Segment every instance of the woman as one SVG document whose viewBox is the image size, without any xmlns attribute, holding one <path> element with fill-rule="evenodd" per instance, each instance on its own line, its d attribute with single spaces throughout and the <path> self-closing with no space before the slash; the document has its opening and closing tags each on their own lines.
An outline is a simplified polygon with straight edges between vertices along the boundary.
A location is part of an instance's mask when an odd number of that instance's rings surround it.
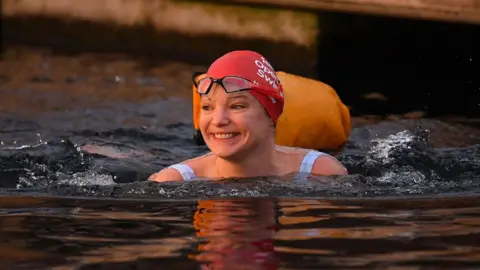
<svg viewBox="0 0 480 270">
<path fill-rule="evenodd" d="M 224 55 L 212 63 L 205 76 L 196 82 L 198 92 L 201 96 L 200 130 L 204 140 L 211 152 L 199 157 L 188 160 L 181 163 L 172 165 L 150 176 L 149 180 L 161 182 L 166 181 L 174 181 L 191 180 L 197 177 L 213 179 L 287 175 L 293 173 L 324 175 L 347 175 L 347 169 L 337 160 L 328 154 L 312 150 L 275 145 L 275 124 L 282 112 L 284 103 L 282 86 L 269 62 L 261 55 L 252 51 L 234 51 Z"/>
</svg>

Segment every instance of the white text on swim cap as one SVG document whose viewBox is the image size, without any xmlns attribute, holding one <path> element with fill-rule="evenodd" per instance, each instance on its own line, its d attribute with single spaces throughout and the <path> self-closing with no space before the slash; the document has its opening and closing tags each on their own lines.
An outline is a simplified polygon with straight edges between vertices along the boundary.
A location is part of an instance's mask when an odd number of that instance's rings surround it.
<svg viewBox="0 0 480 270">
<path fill-rule="evenodd" d="M 262 57 L 262 61 L 256 60 L 255 61 L 256 66 L 258 67 L 257 74 L 260 78 L 262 78 L 275 89 L 278 89 L 278 85 L 277 82 L 278 80 L 274 71 L 272 67 L 265 58 Z"/>
</svg>

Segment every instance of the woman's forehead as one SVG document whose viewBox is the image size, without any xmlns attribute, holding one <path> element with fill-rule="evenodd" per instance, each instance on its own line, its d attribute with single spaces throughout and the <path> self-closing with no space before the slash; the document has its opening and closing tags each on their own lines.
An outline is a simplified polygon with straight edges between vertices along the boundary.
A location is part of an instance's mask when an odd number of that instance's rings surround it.
<svg viewBox="0 0 480 270">
<path fill-rule="evenodd" d="M 252 100 L 254 97 L 247 91 L 242 91 L 230 93 L 225 92 L 225 91 L 220 85 L 219 87 L 215 87 L 215 89 L 212 89 L 207 95 L 201 94 L 202 99 L 206 99 L 213 100 L 221 98 L 224 99 L 228 100 L 233 99 L 239 99 Z"/>
</svg>

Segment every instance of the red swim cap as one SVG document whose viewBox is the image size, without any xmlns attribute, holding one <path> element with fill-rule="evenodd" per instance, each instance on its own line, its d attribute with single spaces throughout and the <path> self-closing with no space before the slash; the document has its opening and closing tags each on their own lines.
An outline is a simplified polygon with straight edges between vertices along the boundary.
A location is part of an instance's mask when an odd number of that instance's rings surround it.
<svg viewBox="0 0 480 270">
<path fill-rule="evenodd" d="M 262 87 L 269 90 L 273 90 L 279 94 L 275 97 L 272 97 L 260 91 L 253 89 L 249 91 L 264 107 L 272 120 L 275 123 L 283 111 L 284 102 L 282 85 L 276 75 L 275 71 L 268 61 L 260 54 L 252 51 L 244 50 L 230 52 L 222 56 L 212 63 L 206 75 L 217 79 L 227 76 L 236 76 L 244 78 L 257 83 Z"/>
</svg>

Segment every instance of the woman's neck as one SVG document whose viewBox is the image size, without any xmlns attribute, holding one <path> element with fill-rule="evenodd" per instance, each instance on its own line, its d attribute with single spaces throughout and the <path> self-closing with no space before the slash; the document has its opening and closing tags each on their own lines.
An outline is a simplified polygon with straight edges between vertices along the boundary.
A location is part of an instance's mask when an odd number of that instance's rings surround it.
<svg viewBox="0 0 480 270">
<path fill-rule="evenodd" d="M 217 176 L 222 178 L 227 177 L 250 177 L 265 176 L 274 174 L 275 166 L 273 161 L 275 153 L 275 143 L 270 143 L 267 147 L 263 147 L 247 155 L 239 160 L 232 160 L 216 157 L 215 164 L 216 172 Z"/>
</svg>

